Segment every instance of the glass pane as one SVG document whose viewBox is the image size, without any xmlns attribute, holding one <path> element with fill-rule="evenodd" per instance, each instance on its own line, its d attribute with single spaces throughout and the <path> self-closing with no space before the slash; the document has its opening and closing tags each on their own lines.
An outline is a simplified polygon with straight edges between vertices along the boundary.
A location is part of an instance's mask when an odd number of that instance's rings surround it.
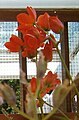
<svg viewBox="0 0 79 120">
<path fill-rule="evenodd" d="M 68 22 L 68 30 L 69 44 L 69 50 L 70 64 L 70 72 L 73 78 L 76 76 L 79 71 L 79 22 Z"/>
<path fill-rule="evenodd" d="M 18 31 L 17 33 L 16 29 L 18 25 L 18 23 L 16 22 L 0 22 L 0 79 L 19 79 L 19 75 L 20 77 L 19 72 L 19 54 L 17 53 L 10 53 L 7 49 L 6 47 L 5 49 L 4 43 L 8 41 L 9 41 L 10 36 L 13 34 L 18 35 Z"/>
<path fill-rule="evenodd" d="M 29 60 L 27 57 L 27 78 L 30 79 L 33 77 L 36 77 L 36 62 L 32 62 L 30 58 Z"/>
<path fill-rule="evenodd" d="M 79 73 L 79 22 L 68 22 L 68 30 L 69 44 L 69 54 L 70 60 L 69 58 L 70 62 L 70 72 L 74 80 L 75 76 Z M 72 95 L 73 93 L 72 104 L 72 111 L 75 112 L 79 111 L 79 106 L 78 108 L 79 104 L 78 102 L 79 100 L 75 92 L 73 90 Z"/>
</svg>

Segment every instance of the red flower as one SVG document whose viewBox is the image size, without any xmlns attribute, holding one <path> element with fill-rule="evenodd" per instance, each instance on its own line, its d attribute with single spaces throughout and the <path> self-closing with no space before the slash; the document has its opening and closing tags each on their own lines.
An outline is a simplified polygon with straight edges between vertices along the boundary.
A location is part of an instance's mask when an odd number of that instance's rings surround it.
<svg viewBox="0 0 79 120">
<path fill-rule="evenodd" d="M 39 96 L 42 97 L 46 94 L 50 92 L 50 91 L 55 89 L 58 84 L 60 84 L 60 80 L 57 78 L 57 74 L 55 73 L 54 75 L 50 70 L 47 75 L 41 80 L 39 81 L 41 82 L 40 85 Z M 34 94 L 36 92 L 37 86 L 37 79 L 36 78 L 32 78 L 30 84 L 31 82 L 31 90 Z"/>
<path fill-rule="evenodd" d="M 18 26 L 18 30 L 20 30 L 23 34 L 24 32 L 24 31 L 28 30 L 29 27 L 34 25 L 34 24 L 36 20 L 36 15 L 37 17 L 36 13 L 35 9 L 34 9 L 31 7 L 27 7 L 27 13 L 29 14 L 23 13 L 21 13 L 17 15 L 17 20 L 20 24 L 19 28 Z"/>
<path fill-rule="evenodd" d="M 25 13 L 21 13 L 17 15 L 17 20 L 20 24 L 25 25 L 32 25 L 34 23 L 34 19 L 32 18 L 33 17 Z"/>
<path fill-rule="evenodd" d="M 23 42 L 20 38 L 15 35 L 12 35 L 10 39 L 10 42 L 7 42 L 4 44 L 6 48 L 7 47 L 11 52 L 19 52 L 21 50 L 21 46 L 23 46 Z"/>
<path fill-rule="evenodd" d="M 22 56 L 25 57 L 31 58 L 35 57 L 37 50 L 38 46 L 39 48 L 39 43 L 38 39 L 34 36 L 30 34 L 25 34 L 24 39 L 24 45 L 23 43 L 24 50 L 22 52 Z"/>
<path fill-rule="evenodd" d="M 50 43 L 46 43 L 44 49 L 42 51 L 45 57 L 45 60 L 48 62 L 52 61 L 52 53 L 53 55 L 52 48 L 52 43 L 51 45 L 52 41 L 48 42 Z"/>
<path fill-rule="evenodd" d="M 58 18 L 57 16 L 51 16 L 49 17 L 50 29 L 52 29 L 52 31 L 58 34 L 59 33 L 64 29 L 64 27 L 62 23 Z"/>
<path fill-rule="evenodd" d="M 41 80 L 41 88 L 40 95 L 43 96 L 48 93 L 52 90 L 54 90 L 59 83 L 60 85 L 60 81 L 57 77 L 57 76 L 56 72 L 54 75 L 50 70 L 47 75 Z"/>
<path fill-rule="evenodd" d="M 50 29 L 49 18 L 49 17 L 48 13 L 43 14 L 45 15 L 40 15 L 37 20 L 37 24 L 43 28 L 43 29 L 48 30 Z"/>
<path fill-rule="evenodd" d="M 59 83 L 60 83 L 60 81 L 57 77 L 57 76 L 56 72 L 54 75 L 50 70 L 48 73 L 44 78 L 43 80 L 42 78 L 43 82 L 42 80 L 44 86 L 46 83 L 46 85 L 49 84 L 50 84 L 50 86 L 55 85 Z M 49 86 L 49 85 L 48 85 L 48 86 Z"/>
</svg>

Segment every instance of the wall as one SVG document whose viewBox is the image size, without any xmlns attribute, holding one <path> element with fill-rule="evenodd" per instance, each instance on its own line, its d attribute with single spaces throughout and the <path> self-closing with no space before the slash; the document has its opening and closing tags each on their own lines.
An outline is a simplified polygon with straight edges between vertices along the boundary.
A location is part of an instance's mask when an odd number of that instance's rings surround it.
<svg viewBox="0 0 79 120">
<path fill-rule="evenodd" d="M 35 8 L 79 8 L 79 0 L 0 0 L 0 8 L 25 8 L 27 6 L 33 6 Z"/>
</svg>

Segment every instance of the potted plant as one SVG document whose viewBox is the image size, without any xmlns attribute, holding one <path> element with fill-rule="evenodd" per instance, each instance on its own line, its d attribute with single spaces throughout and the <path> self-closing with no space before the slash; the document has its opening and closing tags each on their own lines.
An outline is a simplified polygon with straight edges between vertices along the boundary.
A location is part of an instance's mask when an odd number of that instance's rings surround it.
<svg viewBox="0 0 79 120">
<path fill-rule="evenodd" d="M 25 104 L 25 112 L 24 112 L 20 110 L 16 107 L 16 96 L 12 88 L 5 83 L 4 84 L 0 84 L 1 100 L 2 98 L 4 99 L 8 102 L 7 103 L 13 107 L 15 111 L 17 111 L 20 115 L 11 115 L 12 117 L 5 115 L 7 119 L 11 120 L 11 119 L 34 120 L 48 120 L 53 119 L 57 120 L 62 119 L 66 120 L 75 119 L 79 116 L 77 115 L 74 116 L 72 113 L 71 115 L 63 113 L 60 109 L 60 107 L 71 90 L 75 89 L 77 94 L 78 94 L 78 90 L 77 89 L 76 84 L 79 79 L 79 77 L 76 78 L 74 83 L 66 65 L 58 47 L 59 43 L 61 43 L 61 40 L 57 41 L 53 34 L 50 33 L 50 29 L 53 33 L 60 34 L 64 29 L 64 27 L 62 23 L 58 18 L 57 16 L 51 16 L 47 13 L 45 13 L 37 18 L 36 10 L 31 7 L 27 7 L 27 13 L 21 13 L 17 15 L 17 20 L 19 24 L 17 30 L 20 31 L 23 37 L 24 38 L 19 38 L 18 36 L 14 35 L 11 36 L 10 41 L 5 43 L 5 47 L 7 47 L 10 52 L 19 52 L 21 51 L 23 57 L 26 57 L 36 62 L 37 72 L 37 78 L 33 77 L 29 83 L 26 79 L 25 73 L 21 70 L 21 83 L 25 86 L 26 90 L 26 100 L 24 104 Z M 47 63 L 51 61 L 52 61 L 53 55 L 52 57 L 53 50 L 56 50 L 58 53 L 62 63 L 66 71 L 68 77 L 63 84 L 61 84 L 61 80 L 58 77 L 57 73 L 53 73 L 49 70 L 47 71 Z M 45 95 L 51 91 L 54 91 L 53 95 L 53 99 L 54 105 L 52 106 L 44 101 L 43 99 L 44 95 Z M 43 108 L 42 110 L 43 104 L 47 104 L 48 106 L 52 107 L 52 109 L 50 113 L 46 114 L 43 113 Z M 41 113 L 42 114 L 38 114 L 37 111 L 37 107 L 40 107 Z M 58 112 L 59 110 L 60 114 L 56 112 Z M 6 118 L 1 118 L 4 119 Z"/>
</svg>

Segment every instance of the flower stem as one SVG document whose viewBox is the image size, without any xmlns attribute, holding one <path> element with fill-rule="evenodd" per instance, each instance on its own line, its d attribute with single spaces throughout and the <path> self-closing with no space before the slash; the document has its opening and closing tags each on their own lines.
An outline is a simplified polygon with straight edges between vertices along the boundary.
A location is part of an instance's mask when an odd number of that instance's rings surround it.
<svg viewBox="0 0 79 120">
<path fill-rule="evenodd" d="M 29 116 L 22 111 L 20 110 L 15 106 L 13 106 L 14 110 L 24 117 L 29 120 L 35 120 Z"/>
<path fill-rule="evenodd" d="M 68 120 L 70 120 L 66 114 L 63 113 L 65 112 L 63 112 L 58 108 L 56 109 Z M 42 99 L 40 98 L 42 102 L 53 108 L 55 107 L 52 105 L 51 105 Z"/>
<path fill-rule="evenodd" d="M 61 60 L 66 72 L 69 79 L 73 84 L 75 89 L 78 96 L 79 98 L 79 94 L 78 89 L 77 89 L 75 84 L 73 80 L 72 82 L 72 78 L 67 67 L 63 58 L 58 48 L 58 46 L 56 46 L 57 51 Z"/>
<path fill-rule="evenodd" d="M 41 112 L 41 117 L 44 118 L 44 115 L 42 106 L 40 106 Z"/>
<path fill-rule="evenodd" d="M 70 81 L 71 80 L 72 82 L 72 78 L 67 67 L 63 58 L 61 54 L 59 48 L 58 50 L 58 46 L 56 46 L 56 48 L 60 58 L 65 69 L 68 77 Z"/>
<path fill-rule="evenodd" d="M 41 120 L 47 120 L 54 114 L 55 114 L 58 109 L 58 108 L 55 107 L 53 110 L 53 114 L 51 111 L 44 119 Z M 62 112 L 62 113 L 66 119 L 67 120 L 72 120 L 69 118 Z"/>
</svg>

